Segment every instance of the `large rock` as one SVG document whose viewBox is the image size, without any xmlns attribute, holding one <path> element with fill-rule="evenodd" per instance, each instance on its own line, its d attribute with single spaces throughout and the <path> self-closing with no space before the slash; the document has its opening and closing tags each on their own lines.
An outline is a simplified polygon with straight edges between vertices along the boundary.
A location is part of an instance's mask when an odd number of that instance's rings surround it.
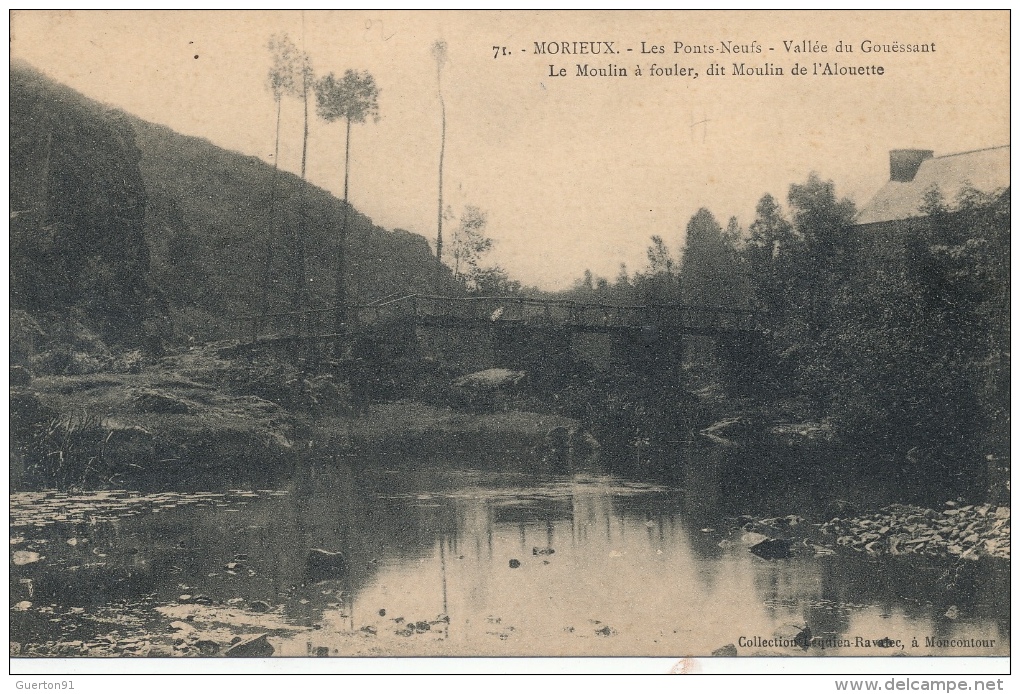
<svg viewBox="0 0 1020 694">
<path fill-rule="evenodd" d="M 273 655 L 275 651 L 274 647 L 267 641 L 267 633 L 243 639 L 233 645 L 224 652 L 224 657 L 240 657 L 263 658 L 268 657 Z"/>
<path fill-rule="evenodd" d="M 517 386 L 525 376 L 525 372 L 499 368 L 491 368 L 464 376 L 457 379 L 453 382 L 454 387 L 465 388 L 482 391 L 490 391 Z"/>
<path fill-rule="evenodd" d="M 327 580 L 347 577 L 349 571 L 349 564 L 342 552 L 334 552 L 318 548 L 314 548 L 309 551 L 306 561 L 305 576 L 313 580 Z"/>
<path fill-rule="evenodd" d="M 525 372 L 499 368 L 493 368 L 465 375 L 452 382 L 452 404 L 465 406 L 471 409 L 495 411 L 512 409 L 512 400 L 525 376 Z"/>
<path fill-rule="evenodd" d="M 792 541 L 787 539 L 766 539 L 749 548 L 752 553 L 764 559 L 782 559 L 789 558 L 791 554 Z"/>
</svg>

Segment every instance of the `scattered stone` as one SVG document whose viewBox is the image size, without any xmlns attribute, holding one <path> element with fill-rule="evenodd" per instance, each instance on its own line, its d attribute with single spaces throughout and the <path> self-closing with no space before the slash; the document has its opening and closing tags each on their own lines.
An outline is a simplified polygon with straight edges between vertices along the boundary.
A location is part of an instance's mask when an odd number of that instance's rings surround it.
<svg viewBox="0 0 1020 694">
<path fill-rule="evenodd" d="M 711 656 L 716 657 L 736 657 L 738 654 L 737 647 L 731 643 L 723 646 L 711 652 Z"/>
<path fill-rule="evenodd" d="M 312 653 L 313 657 L 329 657 L 329 648 L 326 646 L 318 646 L 313 649 Z"/>
<path fill-rule="evenodd" d="M 42 557 L 39 553 L 25 550 L 18 550 L 13 552 L 12 561 L 13 564 L 19 566 L 30 564 L 40 561 Z"/>
<path fill-rule="evenodd" d="M 540 556 L 551 555 L 556 551 L 552 548 L 538 548 L 536 547 L 532 549 L 532 554 L 535 556 Z"/>
<path fill-rule="evenodd" d="M 595 630 L 595 635 L 606 637 L 611 636 L 616 634 L 616 631 L 609 626 L 605 625 L 600 628 Z"/>
<path fill-rule="evenodd" d="M 943 615 L 949 619 L 954 620 L 958 619 L 960 613 L 958 607 L 955 605 L 951 605 L 948 609 Z"/>
<path fill-rule="evenodd" d="M 789 558 L 791 555 L 791 540 L 785 539 L 767 539 L 750 547 L 749 551 L 762 558 L 772 560 Z"/>
<path fill-rule="evenodd" d="M 197 640 L 194 645 L 202 656 L 213 656 L 219 653 L 221 647 L 219 643 L 208 639 Z"/>
<path fill-rule="evenodd" d="M 740 539 L 741 543 L 746 546 L 754 546 L 770 538 L 763 534 L 755 532 L 745 532 Z"/>
<path fill-rule="evenodd" d="M 366 625 L 361 628 L 362 632 L 373 636 L 377 635 L 377 630 L 374 626 Z"/>
<path fill-rule="evenodd" d="M 511 559 L 510 561 L 509 559 L 509 568 L 514 569 L 518 568 L 521 566 L 521 562 L 519 560 L 515 559 Z"/>
<path fill-rule="evenodd" d="M 953 556 L 969 560 L 976 560 L 983 556 L 988 556 L 1008 559 L 1010 555 L 1010 534 L 1009 507 L 1002 507 L 1005 518 L 998 518 L 990 506 L 956 506 L 942 512 L 913 506 L 894 504 L 868 516 L 845 519 L 834 519 L 820 526 L 823 533 L 837 536 L 837 545 L 874 554 L 888 553 L 892 555 L 921 554 L 932 556 Z"/>
<path fill-rule="evenodd" d="M 262 658 L 272 656 L 275 651 L 272 645 L 268 643 L 267 638 L 268 634 L 262 634 L 238 641 L 224 652 L 224 657 L 243 657 Z"/>
<path fill-rule="evenodd" d="M 386 613 L 386 610 L 384 609 L 380 609 L 378 612 L 379 616 L 381 617 L 385 617 Z"/>
<path fill-rule="evenodd" d="M 805 625 L 806 626 L 796 634 L 793 640 L 795 644 L 799 646 L 802 650 L 807 651 L 810 647 L 813 635 L 812 631 L 809 626 Z"/>
<path fill-rule="evenodd" d="M 349 573 L 349 566 L 347 560 L 341 552 L 334 552 L 313 547 L 309 552 L 306 559 L 306 577 L 320 580 L 343 577 Z"/>
</svg>

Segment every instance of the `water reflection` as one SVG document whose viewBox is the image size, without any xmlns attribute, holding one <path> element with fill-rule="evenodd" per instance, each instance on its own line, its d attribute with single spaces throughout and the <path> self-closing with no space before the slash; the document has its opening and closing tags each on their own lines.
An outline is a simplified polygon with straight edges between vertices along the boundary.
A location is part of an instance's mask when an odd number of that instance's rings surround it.
<svg viewBox="0 0 1020 694">
<path fill-rule="evenodd" d="M 674 489 L 598 475 L 559 476 L 415 466 L 357 471 L 330 460 L 306 464 L 283 489 L 216 493 L 115 494 L 71 496 L 52 493 L 12 495 L 12 550 L 39 552 L 41 561 L 11 567 L 12 640 L 24 645 L 90 640 L 110 631 L 142 634 L 150 643 L 173 642 L 167 623 L 181 619 L 232 624 L 238 629 L 269 631 L 278 654 L 706 655 L 730 642 L 742 653 L 889 655 L 892 650 L 873 643 L 886 638 L 903 642 L 905 655 L 988 655 L 1009 653 L 1008 562 L 984 562 L 950 565 L 918 559 L 824 556 L 765 562 L 746 551 L 720 491 L 724 477 L 708 465 Z M 754 646 L 754 638 L 791 637 L 805 627 L 821 642 L 809 648 Z M 962 638 L 996 640 L 994 649 L 928 647 L 925 640 Z M 309 554 L 317 552 L 343 554 L 343 565 L 310 576 Z"/>
</svg>

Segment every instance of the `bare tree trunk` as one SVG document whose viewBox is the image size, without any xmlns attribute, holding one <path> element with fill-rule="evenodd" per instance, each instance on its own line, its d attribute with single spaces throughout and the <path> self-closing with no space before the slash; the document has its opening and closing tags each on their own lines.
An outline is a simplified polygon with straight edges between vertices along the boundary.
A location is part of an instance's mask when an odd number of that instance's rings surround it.
<svg viewBox="0 0 1020 694">
<path fill-rule="evenodd" d="M 275 197 L 277 185 L 281 116 L 282 98 L 277 100 L 276 134 L 274 150 L 274 161 L 267 218 L 266 239 L 266 248 L 264 260 L 260 303 L 261 311 L 255 319 L 254 338 L 258 336 L 263 318 L 269 311 L 269 296 L 271 281 L 271 269 L 273 257 L 273 246 L 275 227 Z"/>
<path fill-rule="evenodd" d="M 298 232 L 295 242 L 295 252 L 297 264 L 293 293 L 293 309 L 296 313 L 306 307 L 307 300 L 306 291 L 306 261 L 304 249 L 304 242 L 307 231 L 307 222 L 305 206 L 305 185 L 302 185 L 300 191 Z M 308 108 L 308 76 L 302 71 L 302 86 L 304 117 L 303 140 L 301 166 L 301 181 L 305 183 L 309 127 Z M 294 331 L 295 337 L 300 338 L 302 334 L 302 315 L 294 314 Z"/>
<path fill-rule="evenodd" d="M 343 219 L 338 240 L 335 287 L 335 334 L 340 335 L 347 321 L 348 315 L 345 269 L 346 262 L 346 247 L 350 206 L 349 201 L 349 165 L 351 122 L 349 117 L 346 121 L 346 135 L 344 179 L 344 200 Z"/>
<path fill-rule="evenodd" d="M 445 107 L 441 89 L 441 78 L 439 84 L 439 97 L 441 108 L 441 146 L 439 162 L 438 189 L 438 204 L 437 243 L 436 247 L 437 255 L 437 262 L 435 284 L 435 290 L 437 294 L 441 293 L 440 289 L 440 285 L 442 274 L 442 258 L 443 242 L 442 235 L 443 213 L 443 169 L 445 150 L 445 134 L 446 130 Z"/>
</svg>

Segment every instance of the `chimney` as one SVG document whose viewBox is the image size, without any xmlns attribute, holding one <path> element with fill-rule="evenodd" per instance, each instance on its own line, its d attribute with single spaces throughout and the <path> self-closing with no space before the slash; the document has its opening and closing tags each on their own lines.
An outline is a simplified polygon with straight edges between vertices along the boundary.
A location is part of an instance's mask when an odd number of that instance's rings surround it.
<svg viewBox="0 0 1020 694">
<path fill-rule="evenodd" d="M 933 150 L 904 149 L 890 150 L 890 181 L 909 182 L 913 180 L 920 166 L 925 159 L 933 158 Z"/>
</svg>

